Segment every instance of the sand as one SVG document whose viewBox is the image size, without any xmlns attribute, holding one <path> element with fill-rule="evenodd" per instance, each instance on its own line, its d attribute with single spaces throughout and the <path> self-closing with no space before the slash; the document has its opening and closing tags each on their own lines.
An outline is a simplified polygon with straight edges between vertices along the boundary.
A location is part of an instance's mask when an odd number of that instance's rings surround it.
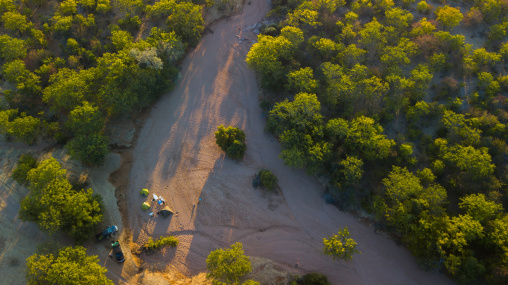
<svg viewBox="0 0 508 285">
<path fill-rule="evenodd" d="M 211 25 L 212 33 L 207 34 L 182 63 L 181 76 L 175 89 L 155 105 L 140 132 L 137 143 L 132 152 L 132 166 L 129 178 L 127 201 L 128 208 L 126 220 L 134 242 L 141 246 L 150 237 L 173 235 L 179 238 L 180 243 L 176 249 L 167 249 L 149 256 L 142 254 L 143 268 L 165 272 L 177 271 L 189 277 L 206 271 L 206 258 L 213 249 L 226 247 L 236 242 L 241 242 L 247 255 L 271 259 L 277 266 L 303 274 L 316 271 L 327 275 L 332 284 L 453 284 L 445 276 L 436 272 L 427 273 L 419 269 L 409 251 L 384 236 L 376 234 L 370 226 L 326 203 L 321 197 L 324 190 L 317 181 L 302 170 L 288 168 L 278 156 L 281 147 L 273 136 L 264 132 L 265 119 L 258 105 L 258 88 L 254 72 L 247 68 L 245 58 L 251 44 L 247 41 L 238 41 L 243 38 L 253 40 L 257 39 L 248 28 L 261 21 L 269 8 L 265 0 L 255 0 L 244 6 L 243 13 Z M 356 255 L 352 262 L 336 261 L 322 254 L 322 238 L 337 232 L 338 227 L 349 227 L 351 237 L 355 239 L 362 254 Z M 222 151 L 215 145 L 214 132 L 220 124 L 241 127 L 246 133 L 247 152 L 244 159 L 238 162 L 225 157 Z M 139 192 L 143 187 L 166 199 L 166 204 L 177 213 L 170 218 L 150 217 L 139 205 L 152 199 L 139 196 Z M 252 187 L 252 177 L 262 168 L 269 169 L 279 178 L 280 194 L 270 194 Z M 161 208 L 153 203 L 152 211 Z"/>
</svg>

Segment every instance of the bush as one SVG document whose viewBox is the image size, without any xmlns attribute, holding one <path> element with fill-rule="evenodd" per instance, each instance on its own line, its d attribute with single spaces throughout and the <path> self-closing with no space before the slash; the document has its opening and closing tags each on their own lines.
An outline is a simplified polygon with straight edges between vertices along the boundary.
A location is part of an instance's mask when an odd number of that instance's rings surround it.
<svg viewBox="0 0 508 285">
<path fill-rule="evenodd" d="M 14 170 L 11 176 L 15 181 L 22 185 L 27 185 L 28 183 L 27 178 L 28 172 L 32 169 L 37 167 L 38 165 L 37 160 L 30 154 L 23 154 L 20 158 L 17 166 Z"/>
<path fill-rule="evenodd" d="M 246 149 L 246 144 L 237 140 L 234 140 L 232 144 L 226 151 L 227 156 L 234 159 L 242 159 L 245 153 Z"/>
<path fill-rule="evenodd" d="M 152 249 L 150 250 L 159 249 L 165 245 L 169 245 L 171 247 L 175 247 L 177 246 L 179 242 L 177 238 L 173 236 L 163 237 L 161 236 L 159 239 L 154 241 L 151 237 L 149 238 L 148 242 L 144 245 L 142 246 L 146 249 Z"/>
<path fill-rule="evenodd" d="M 67 143 L 66 147 L 68 150 L 71 158 L 78 160 L 88 165 L 103 165 L 105 157 L 109 151 L 108 146 L 109 141 L 107 137 L 100 134 L 92 134 L 90 135 L 79 135 L 69 142 Z"/>
<path fill-rule="evenodd" d="M 241 129 L 234 127 L 230 126 L 226 129 L 222 124 L 215 133 L 216 142 L 219 147 L 224 151 L 225 151 L 228 156 L 235 159 L 239 159 L 243 158 L 246 149 L 245 138 L 245 133 Z"/>
<path fill-rule="evenodd" d="M 262 186 L 270 190 L 274 190 L 274 188 L 278 181 L 278 179 L 272 172 L 268 170 L 262 169 L 263 170 L 259 171 L 257 175 L 259 178 L 261 186 Z"/>
<path fill-rule="evenodd" d="M 326 276 L 322 274 L 318 273 L 309 273 L 305 275 L 299 280 L 298 284 L 303 285 L 331 285 Z"/>
</svg>

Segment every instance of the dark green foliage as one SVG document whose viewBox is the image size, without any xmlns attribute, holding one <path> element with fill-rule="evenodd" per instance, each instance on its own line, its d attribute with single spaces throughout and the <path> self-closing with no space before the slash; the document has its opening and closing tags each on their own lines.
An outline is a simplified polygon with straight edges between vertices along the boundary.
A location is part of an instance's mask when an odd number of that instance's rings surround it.
<svg viewBox="0 0 508 285">
<path fill-rule="evenodd" d="M 263 170 L 259 171 L 257 175 L 259 178 L 261 186 L 265 187 L 265 188 L 270 190 L 274 190 L 274 188 L 277 184 L 278 183 L 278 179 L 272 172 L 268 170 L 262 169 Z"/>
<path fill-rule="evenodd" d="M 197 45 L 198 40 L 200 36 L 204 29 L 204 21 L 201 14 L 201 7 L 192 3 L 180 2 L 175 7 L 171 15 L 167 19 L 166 24 L 170 30 L 174 31 L 178 35 L 185 41 L 189 42 L 189 44 L 194 46 Z"/>
<path fill-rule="evenodd" d="M 215 133 L 216 142 L 219 147 L 224 151 L 225 151 L 228 156 L 234 159 L 242 159 L 244 155 L 246 149 L 245 138 L 245 133 L 241 129 L 234 127 L 230 126 L 226 129 L 222 124 Z"/>
<path fill-rule="evenodd" d="M 85 101 L 83 101 L 81 106 L 76 107 L 69 115 L 68 119 L 66 123 L 66 127 L 70 129 L 74 134 L 79 135 L 88 135 L 96 133 L 100 133 L 103 129 L 105 125 L 105 120 L 102 114 L 99 110 L 99 108 L 92 105 Z"/>
<path fill-rule="evenodd" d="M 301 285 L 331 285 L 326 276 L 322 274 L 318 273 L 308 273 L 298 280 L 298 284 Z"/>
<path fill-rule="evenodd" d="M 13 171 L 11 175 L 12 178 L 18 183 L 22 185 L 28 185 L 28 179 L 27 181 L 28 172 L 32 169 L 37 167 L 38 166 L 37 161 L 31 154 L 23 154 L 20 158 L 17 166 Z"/>
<path fill-rule="evenodd" d="M 114 284 L 112 280 L 108 279 L 106 276 L 107 269 L 99 265 L 99 259 L 95 256 L 87 256 L 86 249 L 80 246 L 75 247 L 66 247 L 59 250 L 57 254 L 47 253 L 49 254 L 34 254 L 27 259 L 26 268 L 26 273 L 27 283 L 31 285 L 42 284 Z"/>
<path fill-rule="evenodd" d="M 234 140 L 232 144 L 227 148 L 226 153 L 230 158 L 237 159 L 242 159 L 245 153 L 246 149 L 246 144 L 243 142 L 236 140 Z"/>
<path fill-rule="evenodd" d="M 29 183 L 30 192 L 21 202 L 21 206 L 19 211 L 19 215 L 22 220 L 36 223 L 41 229 L 49 233 L 53 233 L 57 231 L 62 231 L 66 233 L 77 242 L 82 242 L 89 238 L 93 235 L 96 225 L 102 220 L 101 197 L 94 195 L 92 189 L 83 190 L 85 189 L 74 190 L 71 184 L 65 177 L 66 172 L 53 157 L 42 162 L 35 168 L 29 171 L 27 179 Z"/>
<path fill-rule="evenodd" d="M 109 144 L 109 139 L 101 134 L 95 133 L 88 135 L 79 135 L 67 143 L 66 147 L 70 154 L 73 159 L 79 160 L 86 164 L 91 165 L 103 165 L 105 158 L 109 151 L 108 142 Z"/>
</svg>

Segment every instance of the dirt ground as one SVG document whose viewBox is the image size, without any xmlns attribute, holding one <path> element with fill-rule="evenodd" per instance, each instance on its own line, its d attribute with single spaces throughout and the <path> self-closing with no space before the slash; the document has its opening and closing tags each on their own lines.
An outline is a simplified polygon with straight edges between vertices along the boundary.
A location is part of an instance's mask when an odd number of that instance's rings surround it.
<svg viewBox="0 0 508 285">
<path fill-rule="evenodd" d="M 132 163 L 127 190 L 127 222 L 132 233 L 132 241 L 140 246 L 151 237 L 173 235 L 179 238 L 180 243 L 176 249 L 168 249 L 149 256 L 141 255 L 142 267 L 154 271 L 171 272 L 175 270 L 188 277 L 206 271 L 206 256 L 214 249 L 228 246 L 236 242 L 242 242 L 247 255 L 269 259 L 280 268 L 304 273 L 316 271 L 326 274 L 333 284 L 452 284 L 450 280 L 436 272 L 427 273 L 419 269 L 409 251 L 383 236 L 375 234 L 371 227 L 325 203 L 321 197 L 324 190 L 314 178 L 306 175 L 303 171 L 289 168 L 278 157 L 280 146 L 272 136 L 263 132 L 265 120 L 258 105 L 258 89 L 254 72 L 248 69 L 244 60 L 251 44 L 256 38 L 248 28 L 262 20 L 269 7 L 265 0 L 256 0 L 245 6 L 242 14 L 217 23 L 211 27 L 213 33 L 208 33 L 182 63 L 181 77 L 174 91 L 164 97 L 155 105 L 140 132 L 137 143 L 132 152 Z M 335 261 L 321 254 L 322 240 L 344 226 L 348 227 L 362 254 L 356 256 L 352 262 Z M 236 126 L 244 129 L 247 137 L 247 151 L 244 159 L 239 162 L 226 158 L 215 144 L 214 132 L 220 124 Z M 268 194 L 252 187 L 252 177 L 261 168 L 269 169 L 278 177 L 282 195 Z M 163 197 L 176 214 L 169 218 L 150 217 L 149 213 L 162 208 L 154 203 L 149 211 L 141 211 L 141 204 L 152 199 L 139 196 L 141 188 L 148 188 L 151 192 Z"/>
</svg>

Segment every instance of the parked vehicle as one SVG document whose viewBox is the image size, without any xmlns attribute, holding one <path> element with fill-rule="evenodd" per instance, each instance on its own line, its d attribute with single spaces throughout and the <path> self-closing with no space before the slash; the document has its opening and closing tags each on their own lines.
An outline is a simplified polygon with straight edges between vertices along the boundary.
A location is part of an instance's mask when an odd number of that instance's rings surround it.
<svg viewBox="0 0 508 285">
<path fill-rule="evenodd" d="M 109 239 L 111 237 L 118 231 L 118 227 L 114 225 L 107 228 L 100 233 L 96 235 L 96 239 L 99 241 L 101 241 L 105 239 Z"/>
<path fill-rule="evenodd" d="M 118 241 L 112 243 L 113 253 L 116 259 L 119 263 L 123 262 L 125 259 L 123 252 L 120 245 Z"/>
</svg>

